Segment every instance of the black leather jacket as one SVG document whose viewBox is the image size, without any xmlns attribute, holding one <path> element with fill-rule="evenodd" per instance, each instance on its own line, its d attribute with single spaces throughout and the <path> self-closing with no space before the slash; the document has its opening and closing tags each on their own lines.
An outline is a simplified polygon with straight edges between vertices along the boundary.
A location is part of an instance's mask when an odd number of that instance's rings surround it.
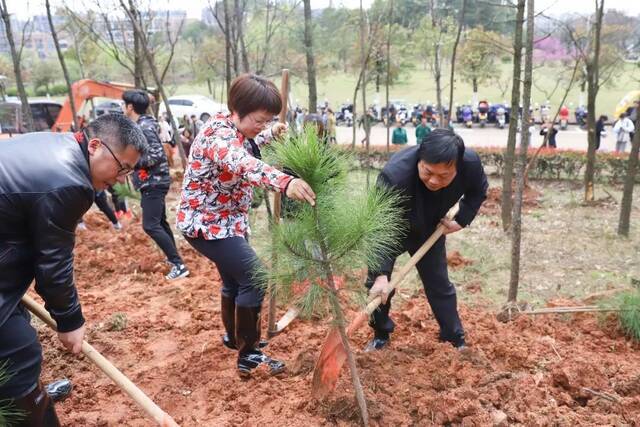
<svg viewBox="0 0 640 427">
<path fill-rule="evenodd" d="M 137 123 L 142 130 L 146 138 L 148 145 L 148 150 L 140 158 L 136 166 L 132 178 L 134 186 L 137 190 L 143 190 L 149 188 L 169 188 L 170 184 L 170 172 L 167 158 L 161 141 L 159 137 L 159 125 L 155 118 L 148 115 L 143 115 L 138 118 Z"/>
<path fill-rule="evenodd" d="M 86 144 L 80 145 L 72 133 L 31 133 L 0 142 L 0 326 L 4 323 L 16 307 L 34 279 L 36 292 L 43 298 L 47 310 L 57 322 L 59 332 L 68 332 L 79 328 L 84 321 L 73 277 L 73 254 L 76 224 L 93 203 L 94 193 L 90 174 Z"/>
</svg>

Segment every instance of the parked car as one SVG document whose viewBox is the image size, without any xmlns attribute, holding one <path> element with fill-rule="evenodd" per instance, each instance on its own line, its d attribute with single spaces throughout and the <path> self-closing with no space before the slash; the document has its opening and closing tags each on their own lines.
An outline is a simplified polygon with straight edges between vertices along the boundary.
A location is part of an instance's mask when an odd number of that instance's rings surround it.
<svg viewBox="0 0 640 427">
<path fill-rule="evenodd" d="M 3 133 L 26 133 L 26 125 L 23 118 L 21 102 L 17 99 L 11 99 L 7 101 L 0 103 L 0 125 Z M 49 131 L 54 124 L 62 108 L 62 104 L 50 101 L 29 101 L 30 107 L 34 122 L 34 131 Z"/>
<path fill-rule="evenodd" d="M 95 114 L 95 118 L 105 114 L 120 113 L 124 113 L 122 108 L 123 104 L 123 100 L 109 100 L 96 105 L 94 110 Z"/>
<path fill-rule="evenodd" d="M 180 96 L 174 96 L 169 98 L 168 102 L 175 120 L 179 120 L 185 115 L 189 116 L 194 115 L 199 118 L 200 118 L 203 113 L 207 113 L 211 115 L 222 112 L 227 114 L 228 110 L 226 105 L 214 101 L 206 96 L 198 95 L 182 95 Z M 166 112 L 166 108 L 164 103 L 160 103 L 159 114 Z"/>
</svg>

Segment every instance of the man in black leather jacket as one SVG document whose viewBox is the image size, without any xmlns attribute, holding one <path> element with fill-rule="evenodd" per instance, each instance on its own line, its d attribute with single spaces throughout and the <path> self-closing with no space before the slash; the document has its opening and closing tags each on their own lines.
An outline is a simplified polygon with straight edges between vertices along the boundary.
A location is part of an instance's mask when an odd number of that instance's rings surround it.
<svg viewBox="0 0 640 427">
<path fill-rule="evenodd" d="M 143 217 L 142 223 L 144 231 L 153 239 L 163 252 L 172 266 L 171 270 L 165 277 L 169 280 L 173 280 L 188 276 L 189 272 L 178 252 L 173 233 L 167 221 L 165 199 L 171 183 L 169 166 L 167 157 L 159 135 L 160 131 L 158 122 L 151 116 L 146 114 L 150 102 L 148 94 L 141 90 L 128 90 L 123 95 L 124 104 L 123 108 L 124 114 L 140 126 L 147 140 L 149 147 L 148 153 L 140 158 L 133 175 L 133 181 L 134 187 L 141 192 L 141 205 Z"/>
<path fill-rule="evenodd" d="M 449 129 L 436 129 L 426 136 L 422 144 L 402 150 L 391 158 L 379 176 L 377 185 L 386 186 L 397 189 L 406 197 L 402 208 L 408 228 L 403 244 L 376 269 L 369 271 L 366 285 L 370 290 L 370 296 L 380 295 L 384 303 L 373 313 L 370 323 L 376 337 L 367 345 L 367 350 L 377 350 L 385 347 L 394 328 L 394 323 L 389 316 L 391 296 L 395 293 L 388 287 L 396 257 L 405 251 L 413 255 L 434 231 L 439 223 L 445 224 L 445 235 L 461 230 L 472 222 L 486 196 L 488 184 L 479 156 L 470 149 L 465 149 L 462 138 Z M 465 346 L 464 331 L 458 314 L 455 286 L 449 281 L 446 255 L 445 236 L 442 236 L 416 265 L 429 303 L 440 328 L 440 340 L 449 342 L 459 349 Z M 445 218 L 447 213 L 459 200 L 459 208 L 453 219 Z"/>
<path fill-rule="evenodd" d="M 32 426 L 57 426 L 58 422 L 53 405 L 39 382 L 42 356 L 36 332 L 30 324 L 30 316 L 21 303 L 21 298 L 27 291 L 32 281 L 35 281 L 35 290 L 44 300 L 46 309 L 57 322 L 59 339 L 67 349 L 75 353 L 80 352 L 85 329 L 85 323 L 73 278 L 73 252 L 75 240 L 74 230 L 80 219 L 93 203 L 94 193 L 118 182 L 123 182 L 147 147 L 146 139 L 137 125 L 122 115 L 103 115 L 93 122 L 81 133 L 32 133 L 0 142 L 0 365 L 4 365 L 10 376 L 7 383 L 0 385 L 0 400 L 11 399 L 17 408 L 23 410 L 26 416 L 21 425 Z"/>
</svg>

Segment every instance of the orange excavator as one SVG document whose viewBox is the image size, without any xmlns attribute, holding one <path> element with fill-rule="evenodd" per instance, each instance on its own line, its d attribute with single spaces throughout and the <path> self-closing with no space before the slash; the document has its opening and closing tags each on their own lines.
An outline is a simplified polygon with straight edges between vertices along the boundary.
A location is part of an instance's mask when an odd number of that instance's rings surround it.
<svg viewBox="0 0 640 427">
<path fill-rule="evenodd" d="M 91 99 L 99 97 L 104 98 L 121 99 L 123 93 L 127 90 L 134 89 L 133 85 L 122 83 L 101 82 L 89 79 L 77 80 L 72 85 L 72 93 L 75 105 L 76 111 L 81 111 L 85 102 Z M 52 130 L 58 132 L 66 132 L 70 131 L 73 124 L 73 115 L 70 103 L 69 98 L 67 97 L 59 114 L 52 127 Z M 154 105 L 157 98 L 156 94 L 150 93 L 152 100 L 151 104 Z"/>
</svg>

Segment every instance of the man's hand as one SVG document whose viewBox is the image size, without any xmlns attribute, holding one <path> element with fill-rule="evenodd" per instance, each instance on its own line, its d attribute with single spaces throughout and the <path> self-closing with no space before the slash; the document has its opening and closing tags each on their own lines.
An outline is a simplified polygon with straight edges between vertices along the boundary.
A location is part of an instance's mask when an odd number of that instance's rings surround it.
<svg viewBox="0 0 640 427">
<path fill-rule="evenodd" d="M 59 339 L 67 350 L 73 352 L 71 353 L 77 354 L 81 352 L 85 331 L 85 327 L 83 324 L 81 327 L 73 331 L 64 333 L 62 332 L 58 332 L 58 337 Z"/>
<path fill-rule="evenodd" d="M 382 275 L 377 277 L 373 285 L 369 291 L 369 302 L 378 296 L 381 296 L 382 304 L 386 304 L 389 295 L 393 290 L 389 281 L 386 275 Z"/>
<path fill-rule="evenodd" d="M 303 180 L 299 178 L 295 178 L 289 182 L 286 191 L 286 196 L 292 199 L 308 202 L 311 206 L 315 206 L 315 200 L 316 196 L 311 187 Z"/>
<path fill-rule="evenodd" d="M 443 234 L 447 235 L 461 230 L 463 227 L 458 224 L 455 220 L 451 220 L 444 218 L 439 222 L 445 226 L 445 230 L 444 230 Z"/>
<path fill-rule="evenodd" d="M 279 138 L 283 136 L 288 130 L 288 126 L 287 124 L 278 122 L 274 124 L 271 128 L 271 132 L 273 137 L 275 138 Z"/>
</svg>

